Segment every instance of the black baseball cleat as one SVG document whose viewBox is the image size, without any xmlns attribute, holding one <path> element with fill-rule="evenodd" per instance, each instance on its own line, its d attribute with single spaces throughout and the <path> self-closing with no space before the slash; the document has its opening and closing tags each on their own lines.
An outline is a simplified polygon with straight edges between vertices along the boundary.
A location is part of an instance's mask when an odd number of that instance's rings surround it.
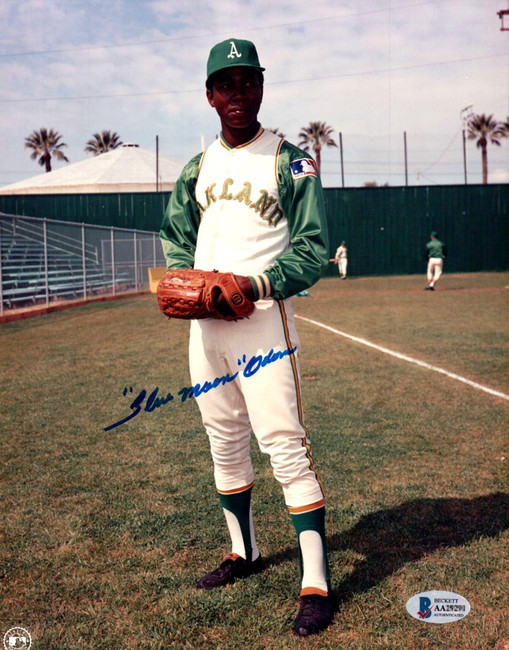
<svg viewBox="0 0 509 650">
<path fill-rule="evenodd" d="M 261 572 L 264 567 L 263 561 L 261 555 L 253 561 L 248 561 L 236 554 L 230 552 L 225 558 L 218 568 L 202 577 L 196 585 L 198 589 L 205 589 L 209 590 L 227 585 L 232 584 L 238 579 L 242 579 Z"/>
<path fill-rule="evenodd" d="M 296 634 L 303 637 L 315 634 L 327 628 L 332 621 L 335 607 L 335 599 L 331 593 L 327 596 L 313 595 L 305 595 L 300 597 L 300 608 L 294 623 L 294 630 Z"/>
</svg>

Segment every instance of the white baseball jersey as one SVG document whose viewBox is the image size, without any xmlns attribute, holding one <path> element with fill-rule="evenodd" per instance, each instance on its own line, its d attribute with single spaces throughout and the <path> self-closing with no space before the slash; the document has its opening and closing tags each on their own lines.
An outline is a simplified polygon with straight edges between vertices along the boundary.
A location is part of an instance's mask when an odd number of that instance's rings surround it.
<svg viewBox="0 0 509 650">
<path fill-rule="evenodd" d="M 196 269 L 229 271 L 243 275 L 262 274 L 290 245 L 288 221 L 283 212 L 279 196 L 276 161 L 283 141 L 268 131 L 262 131 L 253 141 L 246 146 L 230 150 L 219 138 L 208 148 L 202 159 L 196 189 L 196 198 L 201 210 L 201 221 L 196 245 L 195 262 Z"/>
<path fill-rule="evenodd" d="M 232 150 L 220 137 L 204 153 L 194 157 L 185 167 L 172 192 L 160 233 L 168 268 L 195 268 L 224 270 L 256 278 L 261 273 L 270 284 L 269 291 L 260 292 L 260 297 L 270 295 L 277 299 L 284 299 L 308 288 L 318 280 L 327 267 L 328 251 L 328 237 L 322 189 L 314 162 L 306 153 L 263 128 L 252 141 Z"/>
</svg>

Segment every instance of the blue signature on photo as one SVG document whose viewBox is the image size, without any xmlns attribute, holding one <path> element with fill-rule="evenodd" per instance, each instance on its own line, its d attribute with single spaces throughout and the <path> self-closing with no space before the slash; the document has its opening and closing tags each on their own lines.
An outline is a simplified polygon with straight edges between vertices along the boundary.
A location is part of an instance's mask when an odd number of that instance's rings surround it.
<svg viewBox="0 0 509 650">
<path fill-rule="evenodd" d="M 247 379 L 258 373 L 260 369 L 291 355 L 295 354 L 297 347 L 277 351 L 271 350 L 265 355 L 254 355 L 248 359 L 245 355 L 237 360 L 238 366 L 244 368 L 231 375 L 228 373 L 211 381 L 205 381 L 201 383 L 197 383 L 192 386 L 181 388 L 176 394 L 180 399 L 180 403 L 185 403 L 188 399 L 195 398 L 234 381 L 240 373 Z M 169 392 L 164 396 L 159 394 L 159 387 L 155 387 L 149 395 L 146 389 L 142 389 L 134 398 L 130 405 L 130 413 L 122 419 L 104 428 L 104 431 L 109 431 L 118 427 L 133 419 L 142 412 L 151 413 L 157 409 L 175 400 L 173 393 Z M 124 387 L 122 395 L 136 394 L 132 387 Z"/>
</svg>

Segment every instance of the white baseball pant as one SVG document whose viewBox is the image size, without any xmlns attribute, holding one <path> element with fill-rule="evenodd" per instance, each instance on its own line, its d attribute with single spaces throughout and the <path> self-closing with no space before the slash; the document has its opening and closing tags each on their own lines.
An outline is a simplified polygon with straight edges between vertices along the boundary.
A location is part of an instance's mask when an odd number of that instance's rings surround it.
<svg viewBox="0 0 509 650">
<path fill-rule="evenodd" d="M 443 267 L 443 258 L 429 258 L 428 262 L 427 271 L 427 279 L 429 284 L 433 285 L 437 282 L 440 277 L 442 273 Z"/>
<path fill-rule="evenodd" d="M 196 399 L 209 440 L 214 466 L 215 487 L 221 492 L 236 491 L 253 483 L 254 475 L 250 457 L 251 431 L 255 433 L 261 452 L 269 454 L 274 476 L 282 487 L 286 504 L 291 510 L 323 500 L 323 490 L 313 464 L 307 433 L 303 423 L 298 354 L 299 339 L 296 331 L 291 301 L 264 300 L 257 303 L 255 310 L 249 318 L 230 322 L 213 319 L 191 321 L 189 351 L 192 386 L 208 381 L 213 388 L 198 395 Z M 217 381 L 237 374 L 233 381 Z"/>
</svg>

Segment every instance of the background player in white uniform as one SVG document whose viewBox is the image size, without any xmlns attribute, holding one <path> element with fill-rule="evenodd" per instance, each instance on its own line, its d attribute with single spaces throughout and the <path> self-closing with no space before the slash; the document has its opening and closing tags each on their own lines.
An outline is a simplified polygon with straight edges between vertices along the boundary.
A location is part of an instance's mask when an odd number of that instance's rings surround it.
<svg viewBox="0 0 509 650">
<path fill-rule="evenodd" d="M 347 251 L 346 242 L 342 241 L 340 245 L 337 249 L 335 255 L 335 261 L 338 265 L 338 269 L 341 279 L 346 279 L 347 275 L 347 267 L 348 263 L 347 256 Z"/>
<path fill-rule="evenodd" d="M 255 478 L 249 453 L 251 432 L 255 434 L 261 451 L 269 455 L 275 478 L 279 481 L 297 534 L 301 574 L 300 607 L 293 629 L 302 636 L 318 632 L 331 622 L 334 608 L 328 566 L 325 534 L 325 506 L 323 490 L 316 471 L 303 418 L 299 374 L 299 344 L 290 297 L 316 282 L 327 266 L 328 241 L 322 191 L 314 162 L 306 153 L 262 128 L 257 118 L 263 95 L 263 74 L 254 45 L 248 41 L 230 38 L 211 49 L 207 66 L 207 99 L 220 117 L 222 134 L 205 152 L 193 158 L 184 169 L 171 196 L 160 234 L 168 268 L 195 268 L 234 272 L 244 291 L 256 302 L 254 313 L 247 319 L 229 322 L 212 319 L 191 321 L 189 350 L 192 385 L 228 376 L 236 378 L 198 396 L 197 401 L 210 442 L 216 487 L 232 541 L 231 551 L 217 568 L 201 578 L 196 586 L 209 590 L 262 571 L 263 563 L 256 541 L 251 508 L 251 494 Z"/>
</svg>

